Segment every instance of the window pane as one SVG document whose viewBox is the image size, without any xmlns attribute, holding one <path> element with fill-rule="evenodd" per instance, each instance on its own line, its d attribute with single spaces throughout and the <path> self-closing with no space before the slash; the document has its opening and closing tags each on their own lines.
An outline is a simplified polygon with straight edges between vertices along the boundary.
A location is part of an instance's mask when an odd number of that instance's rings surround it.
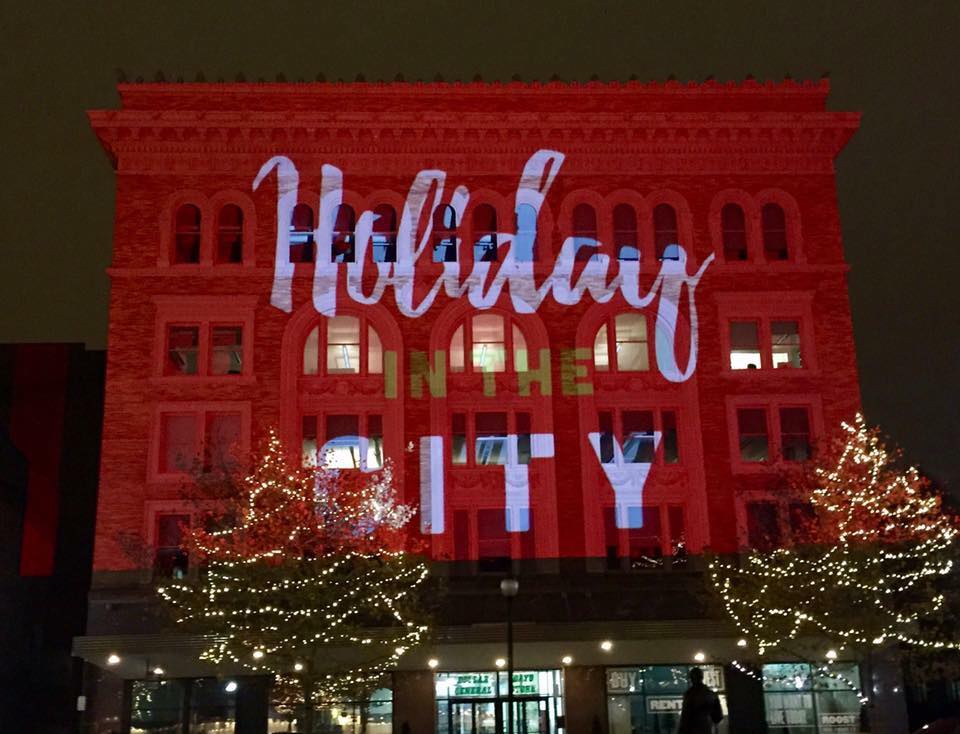
<svg viewBox="0 0 960 734">
<path fill-rule="evenodd" d="M 676 248 L 670 246 L 678 244 L 677 216 L 674 208 L 667 204 L 660 204 L 655 207 L 653 211 L 654 237 L 655 251 L 658 259 L 678 259 Z"/>
<path fill-rule="evenodd" d="M 781 428 L 781 453 L 784 460 L 789 461 L 805 461 L 811 457 L 811 449 L 808 410 L 802 408 L 781 408 L 779 412 Z"/>
<path fill-rule="evenodd" d="M 336 316 L 328 319 L 327 369 L 330 374 L 360 373 L 360 342 L 359 319 L 352 316 Z"/>
<path fill-rule="evenodd" d="M 510 543 L 505 524 L 505 512 L 501 509 L 480 509 L 477 513 L 478 543 L 478 554 L 481 559 L 507 559 L 510 555 Z"/>
<path fill-rule="evenodd" d="M 637 232 L 637 219 L 633 207 L 628 204 L 620 204 L 615 207 L 613 212 L 614 240 L 615 250 L 620 260 L 639 260 L 639 248 Z"/>
<path fill-rule="evenodd" d="M 784 210 L 777 204 L 770 203 L 763 206 L 761 213 L 764 250 L 765 257 L 769 260 L 785 260 L 788 256 L 788 248 L 785 215 Z"/>
<path fill-rule="evenodd" d="M 355 260 L 354 248 L 355 242 L 354 232 L 355 228 L 355 217 L 353 207 L 342 203 L 338 208 L 334 224 L 331 254 L 331 261 L 337 263 L 349 263 Z"/>
<path fill-rule="evenodd" d="M 212 331 L 212 356 L 210 369 L 213 375 L 238 375 L 242 373 L 242 326 L 213 326 Z"/>
<path fill-rule="evenodd" d="M 175 236 L 173 259 L 173 263 L 198 263 L 200 258 L 201 230 L 201 215 L 200 210 L 196 205 L 186 204 L 179 208 L 176 215 Z"/>
<path fill-rule="evenodd" d="M 369 374 L 381 374 L 383 371 L 383 354 L 382 345 L 377 331 L 371 325 L 368 329 L 368 357 L 367 370 Z"/>
<path fill-rule="evenodd" d="M 621 371 L 645 371 L 649 369 L 649 357 L 647 347 L 647 326 L 645 317 L 641 314 L 633 313 L 617 314 L 615 321 L 617 368 Z"/>
<path fill-rule="evenodd" d="M 753 548 L 760 550 L 769 550 L 781 546 L 781 536 L 778 517 L 778 508 L 774 503 L 764 502 L 749 502 L 747 506 L 748 544 Z"/>
<path fill-rule="evenodd" d="M 183 546 L 185 533 L 189 532 L 190 522 L 190 515 L 179 513 L 164 513 L 156 517 L 154 549 L 154 571 L 160 576 L 174 578 L 183 578 L 186 574 L 189 565 L 188 556 Z"/>
<path fill-rule="evenodd" d="M 243 213 L 239 206 L 232 204 L 228 204 L 221 209 L 218 222 L 218 227 L 216 261 L 220 263 L 241 263 L 243 255 Z"/>
<path fill-rule="evenodd" d="M 374 208 L 375 219 L 373 224 L 372 245 L 374 262 L 396 262 L 396 211 L 389 205 L 383 204 Z"/>
<path fill-rule="evenodd" d="M 368 444 L 366 462 L 366 468 L 371 469 L 378 469 L 383 467 L 383 437 L 382 416 L 378 415 L 371 415 L 367 417 L 367 434 Z"/>
<path fill-rule="evenodd" d="M 628 530 L 628 541 L 632 568 L 654 568 L 662 565 L 662 556 L 661 523 L 659 506 L 643 506 L 641 511 L 642 515 L 642 527 L 633 527 Z"/>
<path fill-rule="evenodd" d="M 525 338 L 519 327 L 514 324 L 512 327 L 513 351 L 514 361 L 514 371 L 519 372 L 524 372 L 528 371 L 528 357 L 527 346 Z"/>
<path fill-rule="evenodd" d="M 340 468 L 355 469 L 360 468 L 359 419 L 358 415 L 327 415 L 326 420 L 326 434 L 324 464 L 330 468 Z"/>
<path fill-rule="evenodd" d="M 319 358 L 319 326 L 315 326 L 309 333 L 304 347 L 303 362 L 303 375 L 314 375 L 318 374 Z"/>
<path fill-rule="evenodd" d="M 771 326 L 771 336 L 772 364 L 774 368 L 786 367 L 793 368 L 802 368 L 799 327 L 799 321 L 772 321 Z"/>
<path fill-rule="evenodd" d="M 614 463 L 615 459 L 613 421 L 613 413 L 609 411 L 601 411 L 598 416 L 600 449 L 600 461 L 605 464 Z"/>
<path fill-rule="evenodd" d="M 223 681 L 218 678 L 194 679 L 190 687 L 191 734 L 197 734 L 209 732 L 233 731 L 235 722 L 236 698 L 236 693 L 227 691 Z"/>
<path fill-rule="evenodd" d="M 722 236 L 725 260 L 730 261 L 747 260 L 747 247 L 745 217 L 742 208 L 735 204 L 726 204 L 721 211 L 721 218 Z"/>
<path fill-rule="evenodd" d="M 473 353 L 472 363 L 474 369 L 491 372 L 501 372 L 505 370 L 504 322 L 502 316 L 491 314 L 473 316 L 472 323 Z"/>
<path fill-rule="evenodd" d="M 191 470 L 198 454 L 197 416 L 193 414 L 182 415 L 172 414 L 164 414 L 161 418 L 161 443 L 159 472 L 168 473 Z"/>
<path fill-rule="evenodd" d="M 290 250 L 289 260 L 293 263 L 304 262 L 314 262 L 314 218 L 313 211 L 309 205 L 300 203 L 296 205 L 292 211 L 289 236 Z"/>
<path fill-rule="evenodd" d="M 460 412 L 452 415 L 451 448 L 451 459 L 453 464 L 466 464 L 467 454 L 466 416 Z"/>
<path fill-rule="evenodd" d="M 475 460 L 478 465 L 506 464 L 507 459 L 507 447 L 506 443 L 507 429 L 506 413 L 476 413 L 475 418 L 476 435 Z"/>
<path fill-rule="evenodd" d="M 794 502 L 789 505 L 788 512 L 791 537 L 794 543 L 814 542 L 817 528 L 817 517 L 814 507 L 808 502 Z"/>
<path fill-rule="evenodd" d="M 452 372 L 462 372 L 464 369 L 464 328 L 462 324 L 455 331 L 451 340 L 450 349 L 450 367 Z"/>
<path fill-rule="evenodd" d="M 605 323 L 597 332 L 594 345 L 594 360 L 595 368 L 599 371 L 607 371 L 609 368 L 609 358 L 608 335 L 607 325 Z"/>
<path fill-rule="evenodd" d="M 305 467 L 314 467 L 318 465 L 318 459 L 317 454 L 318 448 L 318 425 L 316 416 L 302 416 L 302 465 Z"/>
<path fill-rule="evenodd" d="M 623 451 L 625 463 L 651 463 L 654 458 L 654 424 L 652 411 L 623 411 L 622 416 L 623 438 Z"/>
<path fill-rule="evenodd" d="M 474 244 L 474 260 L 488 262 L 497 260 L 497 231 L 496 212 L 490 204 L 481 204 L 474 210 L 472 218 L 472 225 Z"/>
<path fill-rule="evenodd" d="M 237 454 L 241 428 L 241 416 L 237 413 L 209 413 L 206 418 L 206 431 L 204 471 L 220 471 L 229 472 L 236 464 Z"/>
<path fill-rule="evenodd" d="M 676 416 L 675 411 L 662 411 L 662 427 L 663 433 L 662 437 L 663 455 L 663 459 L 666 464 L 679 463 L 679 447 Z"/>
<path fill-rule="evenodd" d="M 619 558 L 620 554 L 619 545 L 619 530 L 616 526 L 616 521 L 615 508 L 611 507 L 603 507 L 604 542 L 606 553 L 608 568 L 612 570 L 619 568 Z"/>
<path fill-rule="evenodd" d="M 677 505 L 668 507 L 668 519 L 670 527 L 670 549 L 676 564 L 676 558 L 686 555 L 685 530 L 685 520 L 684 507 Z"/>
<path fill-rule="evenodd" d="M 731 321 L 730 326 L 730 365 L 732 370 L 753 369 L 759 369 L 761 365 L 761 358 L 759 344 L 759 324 L 754 321 Z"/>
<path fill-rule="evenodd" d="M 164 373 L 168 375 L 182 374 L 187 375 L 197 374 L 198 370 L 199 340 L 199 327 L 193 326 L 170 326 L 167 331 L 167 361 L 165 365 Z"/>
<path fill-rule="evenodd" d="M 739 439 L 741 460 L 752 462 L 766 461 L 769 455 L 766 416 L 765 409 L 739 409 L 738 416 Z"/>
<path fill-rule="evenodd" d="M 181 734 L 182 728 L 184 693 L 183 683 L 178 680 L 164 680 L 160 681 L 131 681 L 131 732 L 163 732 L 167 734 Z"/>
</svg>

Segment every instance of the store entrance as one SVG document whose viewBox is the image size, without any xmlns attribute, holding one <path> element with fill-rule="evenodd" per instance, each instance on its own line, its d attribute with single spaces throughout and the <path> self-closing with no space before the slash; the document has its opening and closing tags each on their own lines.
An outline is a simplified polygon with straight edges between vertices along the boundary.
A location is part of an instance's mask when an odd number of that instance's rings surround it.
<svg viewBox="0 0 960 734">
<path fill-rule="evenodd" d="M 502 698 L 497 700 L 465 698 L 452 698 L 447 700 L 449 731 L 445 734 L 508 734 L 507 720 L 508 702 Z M 514 734 L 551 734 L 549 707 L 549 698 L 545 696 L 523 696 L 514 698 Z"/>
</svg>

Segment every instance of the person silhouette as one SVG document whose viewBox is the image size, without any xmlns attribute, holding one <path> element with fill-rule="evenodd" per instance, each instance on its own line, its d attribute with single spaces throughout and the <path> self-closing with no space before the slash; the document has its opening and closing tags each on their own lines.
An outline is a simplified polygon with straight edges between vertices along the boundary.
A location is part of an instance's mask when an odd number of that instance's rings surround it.
<svg viewBox="0 0 960 734">
<path fill-rule="evenodd" d="M 716 693 L 703 683 L 704 672 L 698 667 L 692 667 L 688 674 L 690 685 L 683 698 L 680 720 L 677 730 L 677 734 L 711 734 L 713 727 L 723 719 L 723 713 L 719 698 Z"/>
</svg>

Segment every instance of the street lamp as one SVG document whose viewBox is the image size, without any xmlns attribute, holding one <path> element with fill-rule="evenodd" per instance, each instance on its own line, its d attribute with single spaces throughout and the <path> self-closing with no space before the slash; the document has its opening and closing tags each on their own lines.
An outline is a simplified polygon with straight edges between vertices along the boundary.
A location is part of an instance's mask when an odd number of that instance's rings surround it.
<svg viewBox="0 0 960 734">
<path fill-rule="evenodd" d="M 513 672 L 514 661 L 513 656 L 513 639 L 512 606 L 513 597 L 517 595 L 519 588 L 519 580 L 512 578 L 507 578 L 500 581 L 500 590 L 506 600 L 507 622 L 507 644 L 508 682 L 507 691 L 508 713 L 507 719 L 508 729 L 508 734 L 513 734 L 514 730 Z"/>
</svg>

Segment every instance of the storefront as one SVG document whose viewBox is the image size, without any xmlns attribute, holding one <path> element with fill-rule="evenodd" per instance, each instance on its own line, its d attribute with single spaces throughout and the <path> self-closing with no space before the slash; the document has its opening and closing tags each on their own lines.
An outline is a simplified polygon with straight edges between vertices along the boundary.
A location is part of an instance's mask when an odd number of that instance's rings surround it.
<svg viewBox="0 0 960 734">
<path fill-rule="evenodd" d="M 479 672 L 439 673 L 435 675 L 436 703 L 436 734 L 498 734 L 507 731 L 508 692 L 507 673 L 502 671 Z M 558 669 L 537 671 L 517 671 L 513 672 L 514 734 L 554 734 L 563 719 L 562 675 Z"/>
<path fill-rule="evenodd" d="M 606 672 L 606 685 L 609 734 L 673 734 L 679 721 L 683 695 L 689 686 L 688 673 L 692 665 L 650 665 L 649 666 L 608 668 Z M 715 665 L 701 665 L 705 684 L 718 693 L 725 715 L 727 710 L 723 667 Z M 717 729 L 720 734 L 727 734 L 727 722 L 726 716 Z"/>
<path fill-rule="evenodd" d="M 769 734 L 792 734 L 796 732 L 809 732 L 813 734 L 856 734 L 860 729 L 859 667 L 854 663 L 835 663 L 828 669 L 817 669 L 805 663 L 776 663 L 763 666 L 764 701 Z"/>
</svg>

